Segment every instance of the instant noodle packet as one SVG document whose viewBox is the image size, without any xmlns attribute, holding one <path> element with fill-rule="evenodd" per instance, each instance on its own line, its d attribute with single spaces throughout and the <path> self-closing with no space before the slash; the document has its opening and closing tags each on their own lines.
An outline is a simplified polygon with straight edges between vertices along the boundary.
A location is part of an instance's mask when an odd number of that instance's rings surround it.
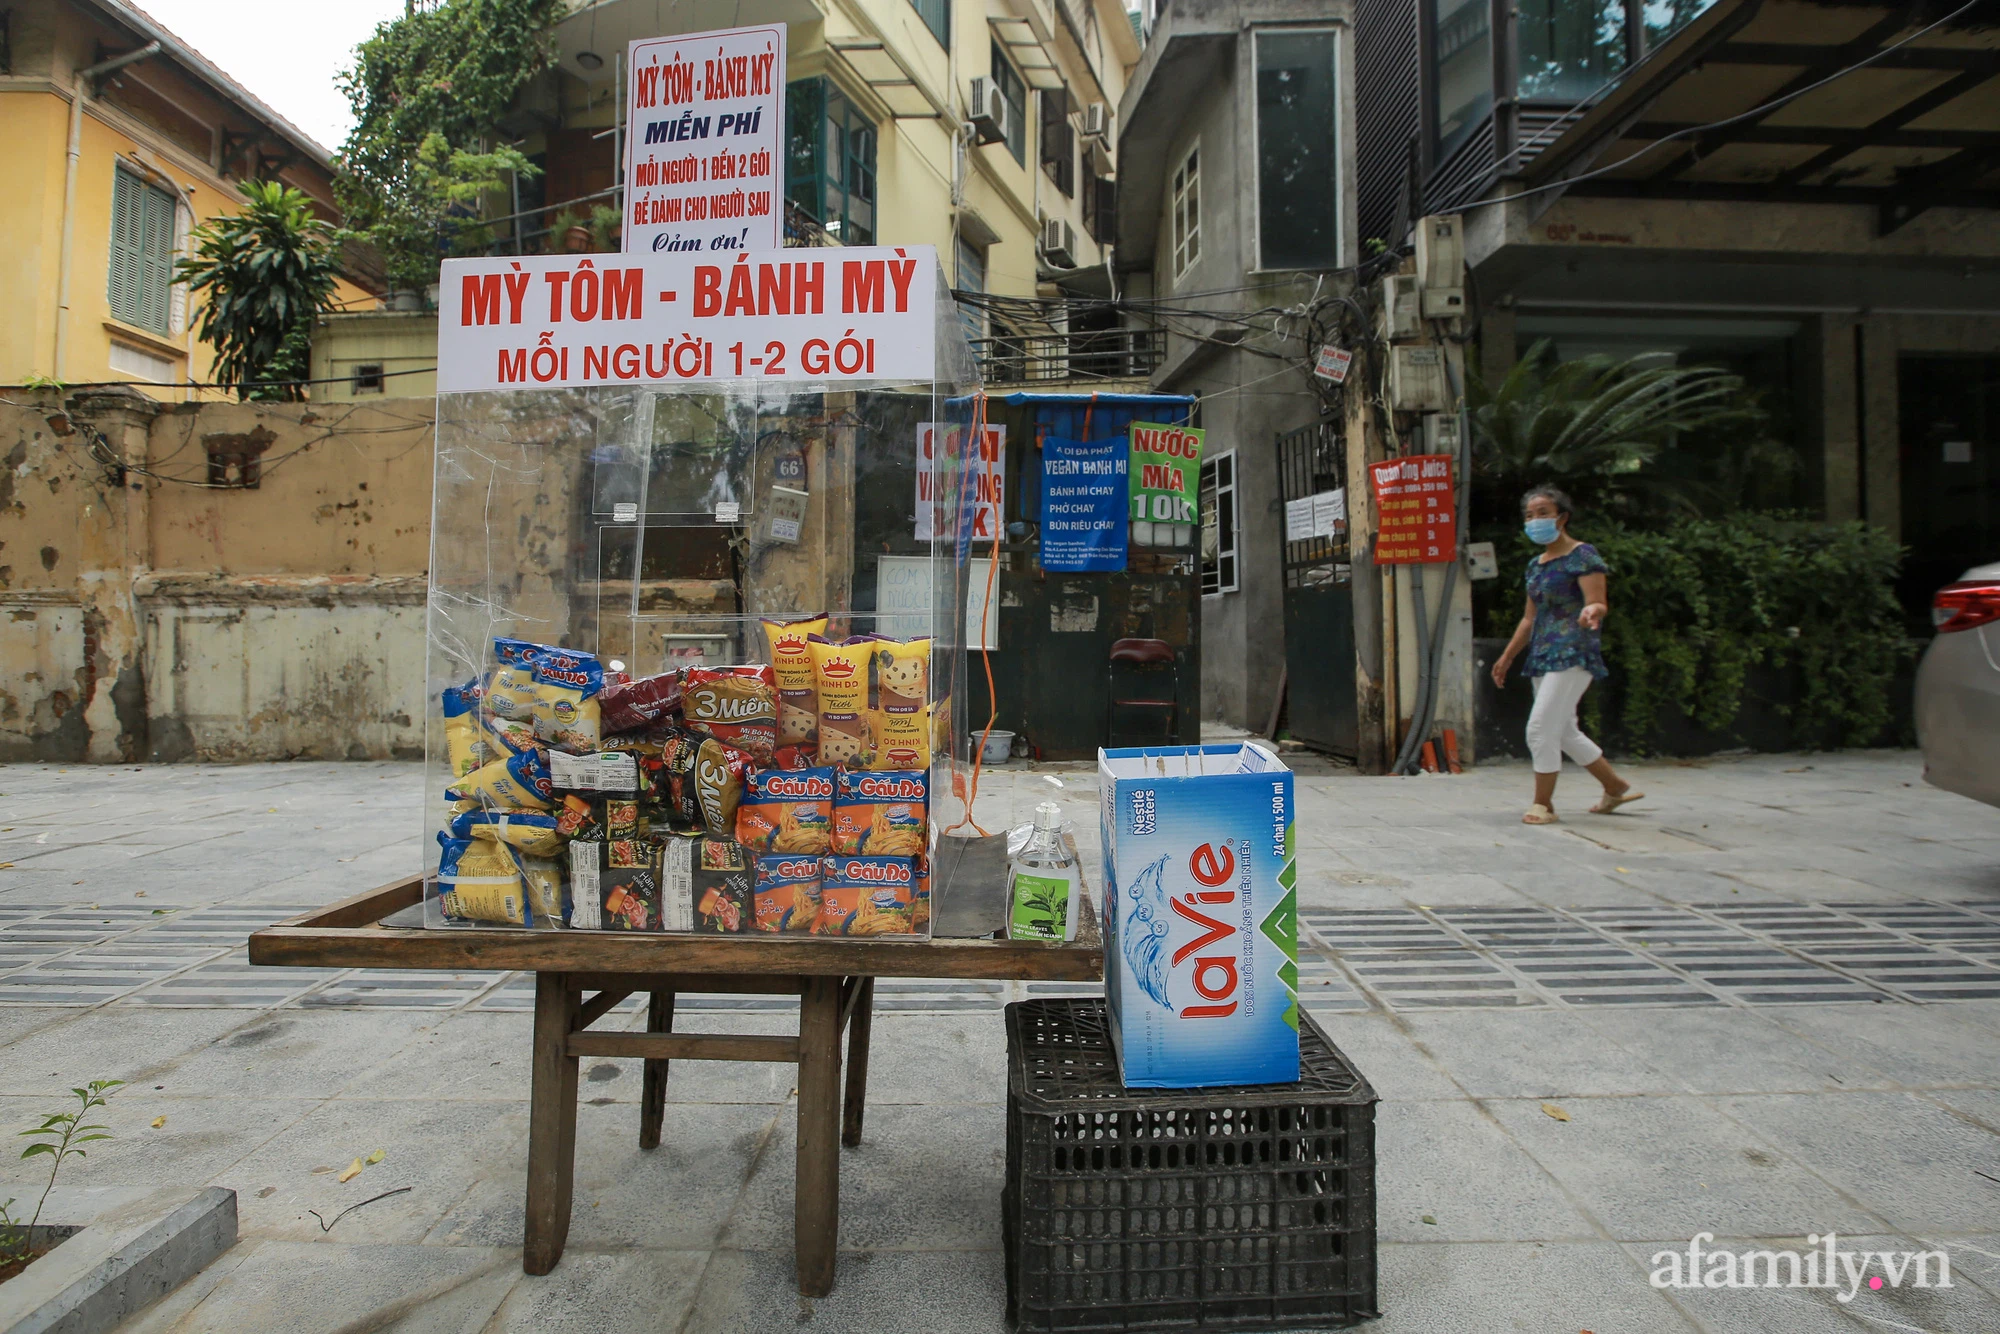
<svg viewBox="0 0 2000 1334">
<path fill-rule="evenodd" d="M 872 639 L 852 639 L 838 646 L 816 635 L 807 640 L 814 664 L 819 713 L 818 720 L 817 755 L 822 764 L 865 768 L 874 754 L 868 713 L 868 661 Z"/>
<path fill-rule="evenodd" d="M 526 893 L 534 924 L 546 927 L 558 927 L 566 922 L 564 863 L 554 856 L 534 856 L 517 848 L 512 851 Z"/>
<path fill-rule="evenodd" d="M 931 877 L 929 856 L 916 858 L 916 878 L 911 907 L 912 932 L 922 933 L 928 929 L 931 915 Z"/>
<path fill-rule="evenodd" d="M 565 837 L 561 831 L 559 816 L 547 813 L 474 809 L 454 816 L 449 825 L 450 836 L 457 839 L 478 838 L 503 843 L 534 857 L 554 857 L 562 851 Z"/>
<path fill-rule="evenodd" d="M 859 936 L 909 933 L 913 930 L 912 901 L 917 878 L 912 858 L 851 855 L 835 855 L 823 859 L 821 877 L 821 908 L 813 929 L 817 934 Z"/>
<path fill-rule="evenodd" d="M 754 929 L 765 933 L 810 933 L 819 915 L 821 858 L 813 856 L 773 856 L 757 857 L 755 866 Z"/>
<path fill-rule="evenodd" d="M 553 804 L 553 787 L 546 763 L 538 750 L 531 749 L 518 754 L 495 760 L 452 784 L 445 792 L 446 800 L 479 799 L 483 804 L 516 809 L 545 809 Z"/>
<path fill-rule="evenodd" d="M 530 721 L 482 717 L 482 730 L 489 762 L 541 748 Z"/>
<path fill-rule="evenodd" d="M 482 698 L 483 712 L 491 717 L 532 723 L 535 702 L 534 659 L 538 646 L 528 641 L 508 638 L 496 638 L 493 643 L 496 664 L 486 680 Z"/>
<path fill-rule="evenodd" d="M 478 715 L 479 692 L 476 682 L 464 687 L 446 687 L 442 692 L 442 712 L 448 760 L 452 778 L 463 778 L 488 762 L 488 750 L 481 732 Z"/>
<path fill-rule="evenodd" d="M 606 734 L 638 730 L 666 723 L 679 711 L 682 685 L 680 670 L 671 671 L 619 684 L 607 684 L 599 697 L 601 725 Z"/>
<path fill-rule="evenodd" d="M 830 767 L 793 770 L 766 769 L 753 771 L 745 780 L 744 795 L 736 813 L 735 840 L 759 854 L 823 854 L 830 850 L 831 803 L 834 793 L 836 771 Z"/>
<path fill-rule="evenodd" d="M 437 837 L 441 847 L 438 875 L 439 900 L 446 920 L 522 926 L 532 925 L 532 915 L 518 865 L 508 849 L 488 840 L 454 839 L 441 832 Z"/>
<path fill-rule="evenodd" d="M 877 690 L 874 733 L 875 753 L 869 768 L 881 770 L 927 770 L 931 762 L 931 721 L 927 690 L 932 640 L 923 638 L 906 641 L 888 641 L 871 650 Z"/>
<path fill-rule="evenodd" d="M 742 796 L 744 779 L 749 766 L 745 756 L 715 740 L 709 739 L 700 742 L 696 749 L 693 767 L 690 777 L 699 810 L 700 822 L 712 838 L 728 840 L 734 837 L 737 811 Z"/>
<path fill-rule="evenodd" d="M 603 687 L 603 669 L 596 654 L 556 647 L 535 646 L 531 666 L 533 686 L 533 724 L 536 735 L 546 742 L 574 752 L 597 751 L 601 737 L 600 707 L 596 699 Z"/>
<path fill-rule="evenodd" d="M 777 748 L 794 752 L 793 757 L 810 763 L 817 739 L 819 705 L 816 668 L 809 644 L 810 637 L 824 636 L 829 617 L 825 614 L 790 622 L 762 621 L 779 697 Z M 805 767 L 798 764 L 788 764 L 784 767 Z"/>
<path fill-rule="evenodd" d="M 764 763 L 770 760 L 777 742 L 778 692 L 771 666 L 759 665 L 712 668 L 693 667 L 684 671 L 682 685 L 682 715 L 687 726 Z"/>
<path fill-rule="evenodd" d="M 752 903 L 755 881 L 754 859 L 746 848 L 735 842 L 704 838 L 699 841 L 693 874 L 695 907 L 694 930 L 716 933 L 739 933 L 748 929 L 753 911 Z"/>
<path fill-rule="evenodd" d="M 832 848 L 836 854 L 865 854 L 878 857 L 916 857 L 926 852 L 928 775 L 922 771 L 842 771 L 838 777 L 833 805 Z"/>
</svg>

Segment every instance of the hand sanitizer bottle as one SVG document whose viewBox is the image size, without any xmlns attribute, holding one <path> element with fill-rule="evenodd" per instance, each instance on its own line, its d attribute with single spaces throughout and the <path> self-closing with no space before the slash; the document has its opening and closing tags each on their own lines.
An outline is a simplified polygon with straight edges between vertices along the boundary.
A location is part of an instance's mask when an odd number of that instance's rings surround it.
<svg viewBox="0 0 2000 1334">
<path fill-rule="evenodd" d="M 1077 858 L 1071 853 L 1063 833 L 1060 807 L 1053 800 L 1037 806 L 1033 829 L 1025 847 L 1009 860 L 1009 938 L 1054 941 L 1073 941 L 1078 928 L 1080 879 Z"/>
</svg>

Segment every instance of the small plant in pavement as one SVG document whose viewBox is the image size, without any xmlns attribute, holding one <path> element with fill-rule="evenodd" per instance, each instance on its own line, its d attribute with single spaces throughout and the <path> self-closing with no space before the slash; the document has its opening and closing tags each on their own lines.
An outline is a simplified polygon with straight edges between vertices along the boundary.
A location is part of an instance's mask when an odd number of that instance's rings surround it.
<svg viewBox="0 0 2000 1334">
<path fill-rule="evenodd" d="M 87 1156 L 81 1144 L 113 1138 L 107 1126 L 87 1121 L 93 1112 L 106 1106 L 108 1092 L 124 1082 L 117 1080 L 97 1080 L 71 1090 L 79 1102 L 75 1109 L 46 1116 L 40 1125 L 18 1132 L 20 1136 L 36 1140 L 19 1155 L 23 1161 L 44 1155 L 50 1159 L 50 1174 L 29 1221 L 24 1225 L 11 1217 L 12 1198 L 0 1204 L 0 1266 L 33 1258 L 28 1252 L 33 1231 L 65 1161 L 72 1156 L 80 1158 Z"/>
</svg>

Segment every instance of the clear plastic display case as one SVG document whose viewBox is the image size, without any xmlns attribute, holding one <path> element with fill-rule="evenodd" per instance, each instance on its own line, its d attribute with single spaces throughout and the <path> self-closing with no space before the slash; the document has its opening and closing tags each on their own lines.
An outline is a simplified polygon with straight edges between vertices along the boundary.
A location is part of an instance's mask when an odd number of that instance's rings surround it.
<svg viewBox="0 0 2000 1334">
<path fill-rule="evenodd" d="M 976 463 L 978 373 L 944 281 L 936 281 L 935 380 L 689 379 L 439 394 L 428 613 L 426 926 L 924 937 L 931 906 L 950 889 L 933 878 L 935 841 L 966 822 L 966 635 Z"/>
</svg>

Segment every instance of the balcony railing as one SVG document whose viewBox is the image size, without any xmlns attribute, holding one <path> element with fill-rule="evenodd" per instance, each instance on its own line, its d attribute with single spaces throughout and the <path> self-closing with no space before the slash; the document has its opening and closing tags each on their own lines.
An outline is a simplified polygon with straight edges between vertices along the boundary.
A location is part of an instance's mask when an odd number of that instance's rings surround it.
<svg viewBox="0 0 2000 1334">
<path fill-rule="evenodd" d="M 1037 332 L 1030 334 L 1003 334 L 970 340 L 985 382 L 990 385 L 1027 384 L 1068 381 L 1146 380 L 1162 363 L 1165 353 L 1165 330 L 1142 328 L 1120 328 L 1107 330 Z"/>
</svg>

